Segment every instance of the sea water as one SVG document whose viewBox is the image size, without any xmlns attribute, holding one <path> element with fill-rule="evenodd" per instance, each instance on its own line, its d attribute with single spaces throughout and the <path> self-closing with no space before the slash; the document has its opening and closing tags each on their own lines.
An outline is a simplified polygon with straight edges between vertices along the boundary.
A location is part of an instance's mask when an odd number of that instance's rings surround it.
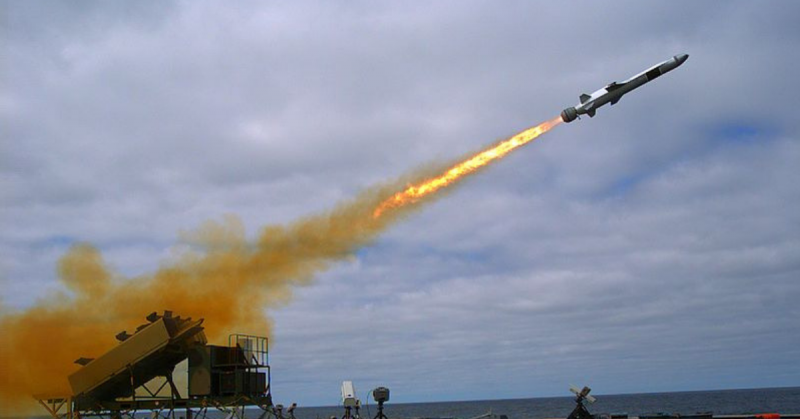
<svg viewBox="0 0 800 419">
<path fill-rule="evenodd" d="M 701 412 L 712 412 L 716 415 L 728 415 L 770 413 L 800 414 L 800 387 L 786 388 L 707 391 L 614 395 L 597 395 L 597 402 L 588 406 L 589 411 L 594 414 L 607 413 L 626 413 L 633 416 L 661 413 L 680 414 L 686 415 Z M 390 402 L 385 405 L 385 413 L 390 419 L 401 418 L 451 418 L 466 419 L 481 415 L 490 411 L 498 415 L 507 415 L 509 419 L 566 418 L 575 406 L 574 397 L 553 397 L 544 398 L 421 403 L 394 403 Z M 297 419 L 327 419 L 333 416 L 340 417 L 345 412 L 341 407 L 299 407 L 295 412 Z M 376 413 L 376 406 L 361 407 L 361 419 L 373 418 Z"/>
</svg>

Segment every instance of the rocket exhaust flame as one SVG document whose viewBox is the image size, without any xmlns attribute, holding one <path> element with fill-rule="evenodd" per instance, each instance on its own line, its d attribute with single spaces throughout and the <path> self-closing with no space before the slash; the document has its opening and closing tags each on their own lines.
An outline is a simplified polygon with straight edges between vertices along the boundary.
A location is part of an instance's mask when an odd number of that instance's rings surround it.
<svg viewBox="0 0 800 419">
<path fill-rule="evenodd" d="M 75 245 L 58 263 L 58 275 L 64 291 L 41 299 L 23 311 L 0 307 L 0 416 L 18 416 L 37 408 L 31 394 L 70 395 L 66 377 L 79 368 L 72 362 L 80 357 L 93 357 L 103 354 L 116 344 L 115 335 L 122 331 L 132 332 L 148 312 L 172 310 L 184 316 L 206 318 L 205 331 L 210 340 L 221 342 L 228 333 L 237 332 L 260 335 L 269 333 L 270 323 L 264 312 L 266 308 L 280 306 L 290 299 L 293 286 L 309 285 L 314 276 L 338 261 L 349 258 L 395 222 L 421 207 L 428 197 L 536 138 L 562 121 L 556 118 L 520 133 L 446 170 L 446 165 L 422 170 L 383 186 L 371 188 L 325 213 L 303 218 L 285 226 L 266 226 L 256 240 L 248 240 L 242 223 L 233 216 L 222 223 L 210 223 L 183 237 L 196 250 L 179 255 L 152 273 L 127 279 L 113 271 L 94 247 L 84 244 Z"/>
<path fill-rule="evenodd" d="M 562 122 L 561 116 L 525 130 L 503 141 L 498 144 L 475 155 L 457 164 L 438 176 L 427 179 L 417 184 L 409 186 L 404 190 L 395 194 L 390 198 L 382 202 L 373 212 L 373 217 L 379 218 L 385 211 L 407 205 L 418 201 L 426 196 L 434 193 L 440 189 L 448 186 L 494 161 L 502 158 L 513 150 L 530 142 Z"/>
</svg>

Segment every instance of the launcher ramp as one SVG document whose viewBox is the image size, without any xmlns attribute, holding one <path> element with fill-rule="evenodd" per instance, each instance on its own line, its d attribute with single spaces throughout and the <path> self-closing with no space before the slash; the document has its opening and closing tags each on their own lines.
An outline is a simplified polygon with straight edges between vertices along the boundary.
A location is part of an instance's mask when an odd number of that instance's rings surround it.
<svg viewBox="0 0 800 419">
<path fill-rule="evenodd" d="M 94 401 L 102 401 L 133 396 L 136 388 L 157 377 L 169 377 L 177 364 L 186 359 L 190 350 L 207 342 L 202 326 L 203 320 L 181 319 L 180 316 L 173 317 L 171 312 L 165 310 L 164 315 L 151 314 L 146 319 L 150 322 L 139 326 L 134 334 L 130 335 L 125 332 L 116 335 L 120 343 L 108 352 L 95 359 L 81 358 L 75 362 L 84 366 L 68 377 L 74 398 L 80 404 L 90 404 Z"/>
</svg>

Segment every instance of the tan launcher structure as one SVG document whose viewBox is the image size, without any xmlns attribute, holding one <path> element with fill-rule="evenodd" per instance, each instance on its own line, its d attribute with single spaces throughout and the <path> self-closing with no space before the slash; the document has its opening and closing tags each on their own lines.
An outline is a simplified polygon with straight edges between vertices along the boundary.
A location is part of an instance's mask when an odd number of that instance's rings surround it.
<svg viewBox="0 0 800 419">
<path fill-rule="evenodd" d="M 136 413 L 149 412 L 154 419 L 158 417 L 175 419 L 176 412 L 182 412 L 181 418 L 205 417 L 209 408 L 226 412 L 231 417 L 244 417 L 245 406 L 258 406 L 264 417 L 273 411 L 270 389 L 270 371 L 268 363 L 268 342 L 266 337 L 231 335 L 227 346 L 208 345 L 202 325 L 204 319 L 194 320 L 173 315 L 169 310 L 162 314 L 152 313 L 146 318 L 148 323 L 139 326 L 133 334 L 122 332 L 116 335 L 119 344 L 98 358 L 81 358 L 74 361 L 82 367 L 68 377 L 73 395 L 66 397 L 36 396 L 39 401 L 55 419 L 74 419 L 86 416 L 98 416 L 102 418 L 134 418 Z M 187 379 L 188 387 L 182 395 L 174 381 L 175 366 L 188 359 Z"/>
</svg>

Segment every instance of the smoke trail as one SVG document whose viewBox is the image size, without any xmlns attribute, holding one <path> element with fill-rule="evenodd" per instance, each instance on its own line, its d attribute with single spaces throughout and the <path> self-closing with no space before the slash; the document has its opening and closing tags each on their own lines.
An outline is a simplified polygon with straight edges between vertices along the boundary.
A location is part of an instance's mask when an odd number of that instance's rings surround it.
<svg viewBox="0 0 800 419">
<path fill-rule="evenodd" d="M 192 234 L 191 240 L 203 250 L 183 255 L 179 260 L 162 267 L 150 276 L 126 279 L 111 272 L 96 249 L 87 244 L 75 245 L 58 263 L 59 279 L 71 294 L 45 299 L 25 311 L 5 314 L 0 319 L 0 364 L 0 415 L 7 416 L 12 410 L 31 406 L 31 394 L 71 394 L 65 378 L 79 367 L 72 362 L 81 356 L 94 357 L 101 355 L 116 344 L 115 335 L 124 330 L 133 331 L 148 313 L 168 309 L 184 317 L 206 318 L 206 332 L 211 342 L 223 343 L 228 333 L 237 332 L 264 335 L 269 333 L 269 321 L 263 314 L 264 308 L 288 301 L 292 285 L 308 284 L 314 274 L 366 244 L 403 214 L 376 220 L 371 215 L 372 208 L 400 185 L 367 190 L 351 201 L 340 205 L 328 213 L 301 219 L 289 225 L 265 227 L 256 242 L 247 242 L 242 224 L 233 217 L 222 223 L 208 223 Z"/>
<path fill-rule="evenodd" d="M 75 245 L 58 263 L 59 278 L 70 293 L 41 300 L 34 306 L 23 311 L 0 313 L 0 416 L 17 414 L 34 406 L 31 394 L 71 394 L 65 378 L 79 367 L 72 362 L 81 356 L 94 357 L 101 355 L 116 344 L 114 336 L 122 330 L 133 331 L 147 313 L 168 309 L 184 317 L 206 318 L 206 332 L 211 342 L 222 342 L 227 333 L 236 332 L 260 335 L 269 334 L 269 321 L 264 314 L 265 308 L 288 302 L 293 286 L 308 284 L 314 275 L 366 245 L 392 224 L 442 194 L 430 193 L 375 216 L 375 210 L 407 185 L 423 182 L 456 163 L 419 170 L 395 182 L 367 190 L 329 212 L 301 219 L 286 226 L 266 226 L 255 242 L 246 241 L 244 227 L 236 218 L 229 218 L 223 223 L 208 223 L 193 234 L 191 240 L 203 250 L 183 255 L 178 261 L 164 265 L 151 275 L 124 279 L 110 270 L 97 250 L 88 244 Z M 448 187 L 476 172 L 476 168 L 455 179 L 451 179 Z"/>
</svg>

